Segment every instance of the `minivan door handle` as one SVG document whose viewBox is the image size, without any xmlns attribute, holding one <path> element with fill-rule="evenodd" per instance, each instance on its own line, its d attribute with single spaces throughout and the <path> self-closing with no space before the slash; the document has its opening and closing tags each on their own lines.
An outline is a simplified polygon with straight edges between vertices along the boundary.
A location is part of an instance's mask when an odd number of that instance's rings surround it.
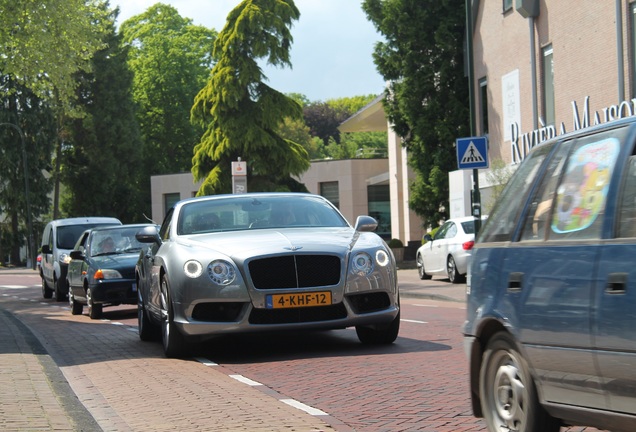
<svg viewBox="0 0 636 432">
<path fill-rule="evenodd" d="M 521 291 L 522 287 L 523 277 L 524 273 L 522 272 L 512 272 L 509 274 L 508 287 L 508 292 L 512 292 L 516 293 Z"/>
<path fill-rule="evenodd" d="M 607 283 L 605 288 L 605 292 L 609 294 L 625 294 L 626 290 L 628 277 L 628 273 L 610 273 L 608 276 Z"/>
</svg>

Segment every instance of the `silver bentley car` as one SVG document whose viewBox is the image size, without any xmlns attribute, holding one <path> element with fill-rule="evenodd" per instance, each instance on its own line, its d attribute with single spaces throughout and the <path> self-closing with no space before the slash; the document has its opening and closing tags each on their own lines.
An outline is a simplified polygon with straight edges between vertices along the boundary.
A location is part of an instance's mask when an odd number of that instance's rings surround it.
<svg viewBox="0 0 636 432">
<path fill-rule="evenodd" d="M 391 344 L 399 333 L 400 313 L 395 259 L 385 242 L 374 232 L 377 221 L 370 216 L 359 216 L 353 228 L 329 201 L 318 195 L 299 193 L 250 193 L 246 194 L 209 196 L 182 200 L 169 210 L 159 230 L 152 226 L 137 233 L 137 240 L 151 244 L 140 256 L 137 266 L 139 337 L 150 341 L 160 334 L 166 357 L 181 357 L 187 353 L 189 344 L 203 341 L 212 336 L 238 332 L 271 331 L 287 329 L 338 329 L 355 326 L 360 342 L 372 344 Z"/>
</svg>

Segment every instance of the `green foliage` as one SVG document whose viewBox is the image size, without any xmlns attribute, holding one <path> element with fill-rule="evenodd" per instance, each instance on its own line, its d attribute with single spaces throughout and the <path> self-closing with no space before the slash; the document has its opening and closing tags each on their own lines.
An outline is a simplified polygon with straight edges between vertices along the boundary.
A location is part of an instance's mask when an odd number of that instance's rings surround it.
<svg viewBox="0 0 636 432">
<path fill-rule="evenodd" d="M 347 117 L 351 116 L 363 108 L 375 99 L 378 95 L 370 94 L 369 95 L 346 97 L 334 99 L 330 99 L 326 101 L 326 104 L 336 111 L 339 112 L 343 112 L 347 113 Z"/>
<path fill-rule="evenodd" d="M 464 8 L 449 0 L 364 0 L 363 9 L 385 40 L 377 44 L 374 53 L 374 61 L 380 74 L 391 83 L 385 94 L 384 105 L 387 116 L 397 133 L 402 137 L 409 152 L 409 163 L 417 174 L 417 180 L 411 185 L 410 208 L 427 221 L 436 221 L 448 218 L 448 172 L 456 170 L 455 138 L 469 135 L 469 113 L 468 82 L 464 75 L 463 48 L 465 21 Z"/>
<path fill-rule="evenodd" d="M 300 103 L 264 84 L 266 79 L 257 61 L 261 59 L 274 66 L 290 66 L 289 51 L 293 40 L 289 28 L 301 15 L 292 0 L 244 0 L 229 13 L 225 26 L 214 43 L 214 57 L 217 61 L 206 84 L 197 94 L 191 112 L 191 120 L 206 130 L 195 148 L 192 170 L 195 181 L 204 180 L 197 195 L 205 195 L 231 191 L 231 162 L 240 157 L 247 162 L 249 175 L 248 191 L 274 190 L 300 190 L 304 187 L 291 179 L 291 175 L 299 175 L 310 167 L 307 150 L 300 144 L 282 137 L 279 132 L 284 119 L 301 119 L 302 111 Z"/>
<path fill-rule="evenodd" d="M 484 207 L 483 214 L 488 214 L 495 204 L 512 175 L 514 171 L 510 170 L 506 163 L 500 159 L 495 159 L 490 164 L 490 170 L 487 172 L 486 177 L 488 181 L 492 185 L 492 192 L 489 197 L 488 201 Z"/>
<path fill-rule="evenodd" d="M 134 73 L 133 96 L 138 107 L 137 116 L 143 138 L 143 161 L 139 168 L 142 178 L 141 186 L 146 196 L 150 197 L 150 177 L 154 175 L 187 171 L 191 168 L 193 150 L 203 130 L 190 122 L 190 111 L 194 97 L 206 81 L 212 64 L 212 46 L 217 35 L 215 31 L 191 24 L 192 20 L 180 16 L 175 8 L 158 2 L 146 11 L 123 22 L 119 30 L 128 48 L 128 64 Z"/>
<path fill-rule="evenodd" d="M 66 215 L 81 216 L 99 215 L 117 217 L 125 223 L 145 221 L 142 214 L 150 212 L 149 194 L 145 195 L 140 188 L 140 171 L 133 168 L 140 166 L 142 149 L 139 128 L 134 115 L 135 111 L 131 93 L 133 75 L 126 64 L 126 50 L 122 47 L 121 36 L 116 35 L 112 16 L 110 32 L 104 42 L 107 48 L 97 52 L 93 58 L 93 73 L 79 74 L 79 99 L 86 108 L 86 116 L 68 122 L 68 138 L 65 143 L 61 176 L 66 187 L 63 195 L 62 210 Z"/>
<path fill-rule="evenodd" d="M 394 238 L 393 238 L 387 243 L 390 248 L 399 248 L 404 247 L 403 243 L 400 239 Z"/>
<path fill-rule="evenodd" d="M 9 254 L 13 263 L 19 262 L 19 250 L 28 231 L 28 223 L 27 208 L 31 213 L 31 219 L 35 220 L 37 216 L 48 211 L 51 182 L 43 174 L 43 170 L 50 170 L 52 144 L 50 138 L 55 135 L 55 124 L 53 112 L 47 101 L 40 98 L 30 89 L 9 75 L 0 75 L 0 213 L 8 219 L 0 221 L 2 233 L 0 249 Z M 37 236 L 41 234 L 33 229 L 34 242 L 38 242 Z M 25 183 L 25 157 L 27 171 Z M 29 191 L 27 204 L 27 187 Z"/>
<path fill-rule="evenodd" d="M 103 0 L 49 0 L 45 1 L 29 0 L 0 0 L 0 72 L 13 76 L 19 84 L 28 87 L 37 96 L 47 98 L 54 91 L 62 105 L 68 108 L 75 95 L 76 84 L 73 78 L 74 73 L 81 70 L 90 70 L 90 60 L 94 52 L 103 47 L 103 36 L 108 25 Z"/>
</svg>

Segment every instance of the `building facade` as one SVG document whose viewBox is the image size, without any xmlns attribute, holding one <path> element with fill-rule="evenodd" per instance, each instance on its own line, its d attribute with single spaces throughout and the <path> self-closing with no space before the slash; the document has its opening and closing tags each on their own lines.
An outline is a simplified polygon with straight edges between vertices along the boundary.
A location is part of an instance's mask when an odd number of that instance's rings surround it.
<svg viewBox="0 0 636 432">
<path fill-rule="evenodd" d="M 636 102 L 634 88 L 636 58 L 634 51 L 636 36 L 635 26 L 636 2 L 629 0 L 510 0 L 496 1 L 472 0 L 473 25 L 474 93 L 474 110 L 478 135 L 488 137 L 490 162 L 499 160 L 510 166 L 516 166 L 533 147 L 555 136 L 588 126 L 632 115 L 636 112 Z"/>
</svg>

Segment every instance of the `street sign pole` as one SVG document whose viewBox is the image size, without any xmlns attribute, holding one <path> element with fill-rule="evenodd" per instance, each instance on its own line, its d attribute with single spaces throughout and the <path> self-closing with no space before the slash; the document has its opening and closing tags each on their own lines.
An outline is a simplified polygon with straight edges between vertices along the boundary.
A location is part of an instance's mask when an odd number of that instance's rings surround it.
<svg viewBox="0 0 636 432">
<path fill-rule="evenodd" d="M 238 161 L 232 161 L 232 194 L 238 194 L 247 193 L 247 169 L 246 162 L 242 161 L 239 156 Z"/>
<path fill-rule="evenodd" d="M 475 229 L 477 233 L 481 225 L 481 200 L 479 186 L 479 168 L 488 168 L 489 164 L 488 159 L 488 150 L 487 139 L 484 137 L 469 137 L 465 138 L 457 138 L 456 143 L 457 157 L 459 169 L 472 169 L 473 173 L 473 188 L 471 196 L 472 208 L 472 213 L 475 218 Z"/>
</svg>

